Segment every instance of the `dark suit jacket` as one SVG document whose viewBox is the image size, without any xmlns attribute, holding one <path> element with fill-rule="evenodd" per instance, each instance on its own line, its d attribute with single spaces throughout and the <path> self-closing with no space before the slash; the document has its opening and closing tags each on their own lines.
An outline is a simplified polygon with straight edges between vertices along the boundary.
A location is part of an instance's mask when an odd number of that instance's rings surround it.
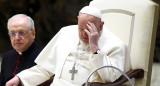
<svg viewBox="0 0 160 86">
<path fill-rule="evenodd" d="M 19 54 L 13 49 L 8 51 L 3 55 L 1 67 L 0 82 L 0 86 L 5 86 L 6 82 L 10 80 L 10 79 L 14 77 L 14 74 L 13 73 L 17 74 L 18 73 L 25 69 L 29 68 L 37 64 L 34 61 L 43 48 L 35 42 L 33 42 L 33 43 L 29 49 L 23 52 L 22 53 L 22 57 L 19 57 L 19 60 L 18 58 Z M 19 63 L 16 62 L 19 61 Z M 17 64 L 17 69 L 16 67 Z"/>
</svg>

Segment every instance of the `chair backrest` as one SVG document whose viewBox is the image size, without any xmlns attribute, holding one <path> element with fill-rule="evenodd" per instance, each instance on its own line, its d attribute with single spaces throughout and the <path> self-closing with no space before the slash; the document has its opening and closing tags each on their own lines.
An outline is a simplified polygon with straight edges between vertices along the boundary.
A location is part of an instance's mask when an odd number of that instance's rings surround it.
<svg viewBox="0 0 160 86">
<path fill-rule="evenodd" d="M 109 29 L 123 40 L 128 46 L 130 51 L 131 59 L 132 69 L 143 69 L 144 71 L 144 77 L 143 79 L 135 80 L 135 86 L 143 86 L 150 85 L 151 74 L 152 70 L 152 65 L 154 53 L 154 49 L 155 43 L 156 33 L 158 20 L 159 10 L 159 6 L 155 3 L 150 0 L 92 0 L 89 5 L 94 6 L 100 9 L 102 13 L 102 20 L 103 20 L 105 24 L 104 25 Z"/>
</svg>

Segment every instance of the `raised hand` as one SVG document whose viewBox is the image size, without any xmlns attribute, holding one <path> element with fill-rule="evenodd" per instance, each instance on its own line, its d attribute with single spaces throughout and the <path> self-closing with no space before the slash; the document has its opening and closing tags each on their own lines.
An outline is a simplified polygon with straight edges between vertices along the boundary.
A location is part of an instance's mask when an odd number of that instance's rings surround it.
<svg viewBox="0 0 160 86">
<path fill-rule="evenodd" d="M 100 49 L 99 48 L 98 43 L 98 40 L 100 36 L 100 34 L 97 29 L 95 25 L 93 24 L 95 23 L 88 22 L 87 26 L 88 28 L 89 29 L 85 29 L 85 31 L 88 35 L 90 48 L 91 48 L 93 54 L 96 50 Z"/>
</svg>

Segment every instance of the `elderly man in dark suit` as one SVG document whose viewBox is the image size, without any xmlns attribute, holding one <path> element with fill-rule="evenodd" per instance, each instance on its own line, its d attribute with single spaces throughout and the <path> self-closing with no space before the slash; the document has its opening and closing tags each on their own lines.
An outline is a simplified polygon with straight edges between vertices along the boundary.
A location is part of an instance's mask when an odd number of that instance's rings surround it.
<svg viewBox="0 0 160 86">
<path fill-rule="evenodd" d="M 34 62 L 35 58 L 36 58 L 43 48 L 38 44 L 35 41 L 35 32 L 34 21 L 28 16 L 24 14 L 18 14 L 16 15 L 15 15 L 8 20 L 8 31 L 13 49 L 12 49 L 8 51 L 3 55 L 1 68 L 0 81 L 0 86 L 5 86 L 6 82 L 10 80 L 12 78 L 18 73 L 25 69 L 29 68 L 37 64 Z"/>
</svg>

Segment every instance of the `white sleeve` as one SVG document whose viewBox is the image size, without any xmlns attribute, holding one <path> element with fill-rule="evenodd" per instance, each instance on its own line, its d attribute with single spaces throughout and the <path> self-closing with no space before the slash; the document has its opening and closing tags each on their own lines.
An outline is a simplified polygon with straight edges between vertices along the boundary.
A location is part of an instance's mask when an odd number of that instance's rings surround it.
<svg viewBox="0 0 160 86">
<path fill-rule="evenodd" d="M 93 54 L 90 60 L 91 63 L 94 69 L 94 70 L 99 67 L 104 66 L 113 66 L 118 68 L 123 71 L 124 71 L 124 68 L 126 64 L 125 65 L 125 61 L 126 55 L 125 57 L 126 51 L 125 47 L 115 47 L 113 48 L 112 49 L 107 55 L 106 52 L 100 50 L 99 54 Z M 104 68 L 97 71 L 97 72 L 102 80 L 105 82 L 112 82 L 119 78 L 121 75 L 122 74 L 118 71 L 112 68 Z"/>
<path fill-rule="evenodd" d="M 31 67 L 33 68 L 27 69 L 23 71 L 16 75 L 19 77 L 22 82 L 24 86 L 36 86 L 42 83 L 47 80 L 52 76 L 53 76 L 53 73 L 51 73 L 41 67 L 37 65 L 35 66 Z"/>
</svg>

